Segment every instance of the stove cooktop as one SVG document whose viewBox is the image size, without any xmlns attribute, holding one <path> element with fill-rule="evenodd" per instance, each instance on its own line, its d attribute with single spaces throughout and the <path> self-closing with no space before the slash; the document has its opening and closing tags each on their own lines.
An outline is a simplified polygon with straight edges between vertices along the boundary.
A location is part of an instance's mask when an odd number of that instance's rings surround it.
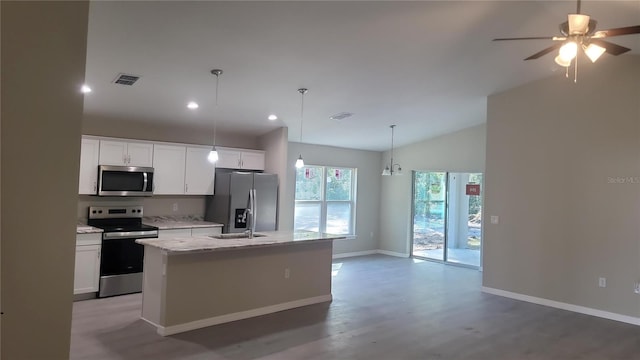
<svg viewBox="0 0 640 360">
<path fill-rule="evenodd" d="M 145 231 L 158 230 L 158 227 L 141 224 L 112 224 L 108 225 L 103 224 L 99 225 L 91 225 L 100 228 L 104 230 L 104 232 L 124 232 L 141 231 Z"/>
</svg>

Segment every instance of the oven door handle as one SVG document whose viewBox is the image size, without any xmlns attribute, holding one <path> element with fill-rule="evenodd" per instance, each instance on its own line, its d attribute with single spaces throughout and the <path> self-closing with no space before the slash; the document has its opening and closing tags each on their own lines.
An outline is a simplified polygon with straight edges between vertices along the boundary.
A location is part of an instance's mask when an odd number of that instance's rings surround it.
<svg viewBox="0 0 640 360">
<path fill-rule="evenodd" d="M 157 238 L 159 233 L 155 230 L 151 230 L 149 231 L 137 231 L 117 232 L 113 232 L 103 233 L 103 239 L 106 240 L 112 239 L 133 238 L 137 239 L 142 238 Z"/>
</svg>

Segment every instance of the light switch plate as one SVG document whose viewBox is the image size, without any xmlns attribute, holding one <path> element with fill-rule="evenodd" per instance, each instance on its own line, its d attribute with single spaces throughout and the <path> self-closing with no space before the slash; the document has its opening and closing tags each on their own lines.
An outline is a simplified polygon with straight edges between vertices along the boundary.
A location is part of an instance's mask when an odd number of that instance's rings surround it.
<svg viewBox="0 0 640 360">
<path fill-rule="evenodd" d="M 498 224 L 499 222 L 499 216 L 491 216 L 490 218 L 491 224 Z"/>
</svg>

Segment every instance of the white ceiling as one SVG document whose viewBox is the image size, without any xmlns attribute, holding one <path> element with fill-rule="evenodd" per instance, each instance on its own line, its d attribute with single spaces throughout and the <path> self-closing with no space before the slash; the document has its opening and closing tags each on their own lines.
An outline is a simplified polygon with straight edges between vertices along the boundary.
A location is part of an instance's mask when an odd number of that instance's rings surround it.
<svg viewBox="0 0 640 360">
<path fill-rule="evenodd" d="M 396 124 L 395 145 L 402 145 L 486 122 L 486 96 L 538 79 L 550 76 L 564 76 L 564 71 L 555 65 L 552 54 L 525 63 L 522 59 L 550 45 L 546 40 L 491 42 L 496 37 L 544 36 L 559 35 L 558 26 L 575 7 L 574 1 L 441 1 L 400 2 L 396 1 L 207 2 L 165 1 L 119 2 L 102 1 L 91 3 L 88 40 L 86 81 L 95 90 L 85 97 L 85 114 L 156 123 L 169 123 L 195 127 L 212 126 L 215 116 L 220 131 L 259 135 L 281 126 L 289 127 L 289 141 L 299 141 L 301 112 L 300 86 L 310 89 L 305 98 L 302 142 L 381 151 L 390 148 L 390 124 Z M 640 24 L 640 1 L 584 1 L 581 11 L 598 20 L 598 30 Z M 640 34 L 608 39 L 640 54 Z M 133 87 L 125 87 L 111 83 L 120 72 L 143 76 Z M 215 78 L 209 71 L 215 68 L 224 69 L 220 82 L 218 107 L 214 106 Z M 354 116 L 338 123 L 328 117 L 339 112 L 353 112 Z M 187 110 L 186 103 L 192 99 L 201 105 L 196 111 Z M 267 121 L 270 112 L 279 115 L 278 121 Z"/>
</svg>

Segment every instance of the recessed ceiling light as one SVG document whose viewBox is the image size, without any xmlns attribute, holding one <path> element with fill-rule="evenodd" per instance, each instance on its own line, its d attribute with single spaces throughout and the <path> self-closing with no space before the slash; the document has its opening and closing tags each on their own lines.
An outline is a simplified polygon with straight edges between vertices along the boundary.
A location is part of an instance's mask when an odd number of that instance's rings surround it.
<svg viewBox="0 0 640 360">
<path fill-rule="evenodd" d="M 187 106 L 188 108 L 194 110 L 192 109 L 196 109 L 200 106 L 195 102 L 192 101 L 187 104 Z"/>
<path fill-rule="evenodd" d="M 273 121 L 278 119 L 278 117 L 276 115 L 272 114 L 268 116 L 268 120 L 269 120 Z"/>
<path fill-rule="evenodd" d="M 88 93 L 92 92 L 92 89 L 87 85 L 82 85 L 80 90 L 81 90 L 82 93 Z"/>
</svg>

